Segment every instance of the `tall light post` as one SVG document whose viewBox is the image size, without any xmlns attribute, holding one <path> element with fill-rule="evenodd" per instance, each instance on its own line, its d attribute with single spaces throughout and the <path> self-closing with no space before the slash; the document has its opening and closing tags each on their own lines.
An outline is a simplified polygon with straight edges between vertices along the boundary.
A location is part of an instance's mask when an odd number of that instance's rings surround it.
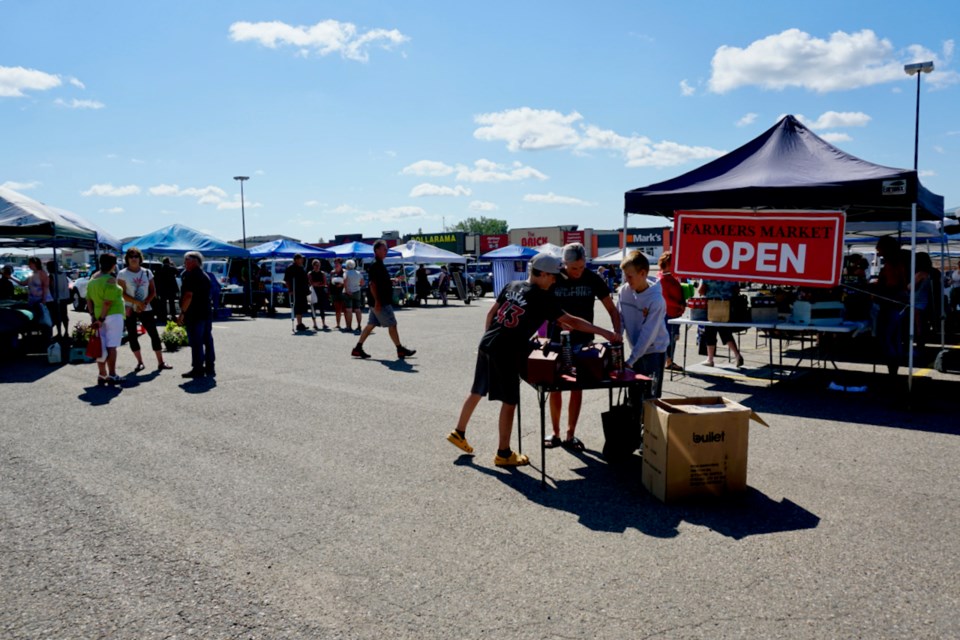
<svg viewBox="0 0 960 640">
<path fill-rule="evenodd" d="M 243 183 L 250 178 L 248 176 L 236 176 L 232 179 L 239 181 L 241 190 L 242 235 L 243 248 L 247 250 L 247 244 L 245 226 L 245 203 Z M 249 255 L 247 257 L 247 281 L 246 285 L 247 295 L 247 305 L 248 313 L 252 316 L 253 312 L 252 295 L 253 275 Z"/>
<path fill-rule="evenodd" d="M 914 201 L 911 210 L 911 221 L 910 306 L 908 355 L 908 392 L 912 393 L 912 384 L 914 364 L 915 315 L 916 293 L 915 288 L 916 262 L 917 202 L 919 191 L 918 158 L 920 95 L 921 76 L 934 70 L 934 61 L 923 62 L 905 65 L 904 70 L 907 75 L 917 75 L 915 122 L 915 143 L 913 168 L 916 175 L 916 188 Z"/>
</svg>

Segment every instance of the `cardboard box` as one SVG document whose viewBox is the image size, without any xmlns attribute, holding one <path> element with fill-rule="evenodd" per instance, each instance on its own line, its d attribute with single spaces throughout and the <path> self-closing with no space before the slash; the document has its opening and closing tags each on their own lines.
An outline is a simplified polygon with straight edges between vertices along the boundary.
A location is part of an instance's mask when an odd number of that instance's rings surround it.
<svg viewBox="0 0 960 640">
<path fill-rule="evenodd" d="M 812 303 L 804 301 L 798 301 L 794 303 L 791 315 L 791 322 L 798 324 L 807 324 L 813 326 L 835 326 L 843 323 L 844 305 L 839 302 L 822 302 Z"/>
<path fill-rule="evenodd" d="M 767 426 L 751 409 L 719 396 L 698 398 L 654 399 L 644 402 L 643 462 L 641 476 L 644 487 L 664 503 L 695 496 L 721 496 L 744 490 L 746 486 L 749 432 L 749 423 L 751 419 Z"/>
<path fill-rule="evenodd" d="M 586 381 L 600 381 L 607 378 L 607 372 L 609 368 L 609 353 L 603 344 L 593 344 L 574 351 L 573 356 L 578 379 Z"/>
<path fill-rule="evenodd" d="M 708 321 L 713 322 L 731 322 L 731 300 L 718 300 L 708 299 L 707 316 Z"/>
<path fill-rule="evenodd" d="M 529 384 L 553 384 L 559 379 L 559 354 L 552 350 L 545 355 L 542 351 L 538 349 L 530 353 L 527 360 L 527 366 L 526 379 Z"/>
</svg>

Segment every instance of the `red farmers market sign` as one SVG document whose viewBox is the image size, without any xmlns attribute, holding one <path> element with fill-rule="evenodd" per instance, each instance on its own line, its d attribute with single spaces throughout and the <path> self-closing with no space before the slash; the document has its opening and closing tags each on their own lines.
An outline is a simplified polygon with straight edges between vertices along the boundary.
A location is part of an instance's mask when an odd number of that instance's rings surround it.
<svg viewBox="0 0 960 640">
<path fill-rule="evenodd" d="M 841 212 L 787 211 L 741 212 L 699 211 L 677 211 L 674 221 L 673 265 L 675 273 L 682 277 L 820 287 L 831 287 L 839 284 L 842 266 L 845 214 Z"/>
</svg>

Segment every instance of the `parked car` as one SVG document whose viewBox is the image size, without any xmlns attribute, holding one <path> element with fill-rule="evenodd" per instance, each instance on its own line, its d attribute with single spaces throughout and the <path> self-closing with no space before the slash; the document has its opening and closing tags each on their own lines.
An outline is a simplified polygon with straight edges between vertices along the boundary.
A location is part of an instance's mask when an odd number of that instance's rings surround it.
<svg viewBox="0 0 960 640">
<path fill-rule="evenodd" d="M 492 263 L 485 262 L 479 263 L 471 263 L 466 266 L 467 277 L 472 279 L 471 286 L 474 296 L 478 298 L 482 297 L 487 293 L 493 291 L 493 282 Z"/>
</svg>

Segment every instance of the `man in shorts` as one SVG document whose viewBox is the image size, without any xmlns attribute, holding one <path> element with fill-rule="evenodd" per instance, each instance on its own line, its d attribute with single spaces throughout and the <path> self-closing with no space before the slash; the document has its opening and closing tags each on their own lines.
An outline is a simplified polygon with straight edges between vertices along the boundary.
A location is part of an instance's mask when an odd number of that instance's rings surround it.
<svg viewBox="0 0 960 640">
<path fill-rule="evenodd" d="M 486 317 L 486 330 L 480 342 L 472 389 L 463 405 L 457 427 L 447 436 L 447 440 L 468 454 L 474 451 L 465 438 L 465 430 L 474 410 L 483 396 L 502 402 L 499 420 L 499 442 L 494 464 L 498 466 L 517 466 L 529 464 L 529 457 L 511 451 L 510 442 L 515 411 L 519 401 L 520 375 L 530 351 L 530 338 L 546 320 L 557 322 L 564 328 L 602 335 L 611 342 L 619 342 L 621 338 L 618 334 L 566 313 L 561 308 L 557 300 L 548 290 L 554 285 L 562 264 L 559 258 L 540 252 L 532 258 L 528 266 L 529 272 L 527 280 L 511 282 L 504 287 Z"/>
<path fill-rule="evenodd" d="M 358 342 L 352 351 L 351 356 L 363 359 L 372 357 L 363 350 L 363 344 L 375 327 L 386 327 L 393 342 L 396 347 L 398 360 L 414 355 L 416 351 L 403 346 L 400 341 L 397 328 L 397 324 L 392 305 L 392 284 L 390 276 L 383 262 L 388 250 L 385 240 L 377 240 L 374 245 L 375 262 L 367 268 L 371 294 L 375 302 L 371 308 L 366 325 L 363 329 Z"/>
</svg>

